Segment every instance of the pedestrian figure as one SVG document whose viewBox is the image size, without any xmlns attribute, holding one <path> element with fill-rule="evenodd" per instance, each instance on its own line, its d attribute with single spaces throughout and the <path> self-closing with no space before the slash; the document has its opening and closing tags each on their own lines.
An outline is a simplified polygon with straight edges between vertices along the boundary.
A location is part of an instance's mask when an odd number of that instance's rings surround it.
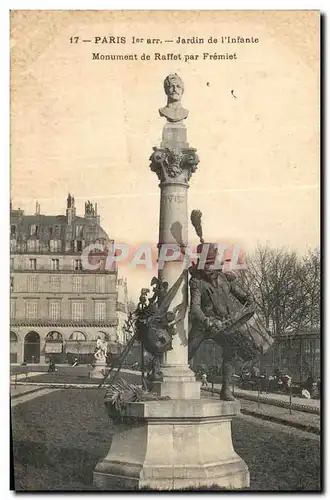
<svg viewBox="0 0 330 500">
<path fill-rule="evenodd" d="M 56 366 L 52 359 L 50 357 L 49 364 L 48 372 L 55 372 L 57 371 Z"/>
<path fill-rule="evenodd" d="M 309 391 L 307 389 L 303 389 L 302 392 L 302 397 L 307 399 L 311 399 L 311 397 Z"/>
<path fill-rule="evenodd" d="M 207 376 L 205 373 L 202 376 L 202 387 L 208 387 Z"/>
<path fill-rule="evenodd" d="M 283 386 L 284 384 L 284 388 L 288 393 L 290 390 L 290 388 L 292 384 L 292 377 L 287 374 L 286 374 L 282 376 Z"/>
</svg>

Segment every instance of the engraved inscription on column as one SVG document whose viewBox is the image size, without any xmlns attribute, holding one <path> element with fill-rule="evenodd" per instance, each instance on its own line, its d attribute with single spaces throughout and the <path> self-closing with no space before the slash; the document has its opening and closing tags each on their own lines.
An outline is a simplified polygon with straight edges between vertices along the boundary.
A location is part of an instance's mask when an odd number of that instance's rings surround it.
<svg viewBox="0 0 330 500">
<path fill-rule="evenodd" d="M 163 198 L 164 202 L 168 202 L 170 203 L 174 202 L 180 204 L 184 203 L 186 198 L 185 197 L 184 195 L 177 195 L 171 194 L 170 194 L 163 195 Z"/>
</svg>

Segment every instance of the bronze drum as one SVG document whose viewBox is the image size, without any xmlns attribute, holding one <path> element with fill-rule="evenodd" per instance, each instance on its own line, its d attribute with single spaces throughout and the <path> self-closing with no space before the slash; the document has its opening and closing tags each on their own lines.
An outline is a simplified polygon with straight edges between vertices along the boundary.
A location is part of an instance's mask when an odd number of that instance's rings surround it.
<svg viewBox="0 0 330 500">
<path fill-rule="evenodd" d="M 230 333 L 230 338 L 239 357 L 245 361 L 250 361 L 258 359 L 261 355 L 265 354 L 272 345 L 274 341 L 261 321 L 255 314 L 246 323 Z"/>
</svg>

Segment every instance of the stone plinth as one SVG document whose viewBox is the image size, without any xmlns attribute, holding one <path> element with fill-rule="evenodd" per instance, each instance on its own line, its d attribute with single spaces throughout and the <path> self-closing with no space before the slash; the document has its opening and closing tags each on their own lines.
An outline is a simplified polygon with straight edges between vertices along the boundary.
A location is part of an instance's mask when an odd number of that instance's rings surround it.
<svg viewBox="0 0 330 500">
<path fill-rule="evenodd" d="M 107 365 L 105 360 L 97 360 L 93 363 L 93 367 L 88 376 L 92 379 L 103 379 L 105 376 L 109 369 Z"/>
<path fill-rule="evenodd" d="M 148 487 L 157 490 L 169 490 L 192 487 L 196 488 L 217 485 L 229 489 L 245 488 L 249 486 L 249 472 L 246 464 L 237 454 L 233 448 L 231 430 L 231 419 L 240 412 L 239 401 L 230 402 L 199 400 L 166 400 L 135 403 L 130 403 L 125 411 L 124 423 L 119 425 L 117 433 L 114 435 L 109 453 L 97 466 L 94 472 L 94 484 L 102 490 L 106 490 Z M 128 421 L 133 417 L 133 422 Z"/>
<path fill-rule="evenodd" d="M 177 123 L 167 123 L 163 129 L 161 147 L 164 148 L 169 148 L 173 147 L 182 149 L 190 147 L 187 141 L 187 131 L 185 125 L 181 122 Z"/>
<path fill-rule="evenodd" d="M 200 399 L 200 382 L 196 380 L 194 372 L 186 365 L 165 364 L 168 357 L 168 352 L 165 356 L 165 361 L 162 365 L 163 381 L 156 381 L 152 383 L 152 391 L 160 396 L 168 396 L 172 399 Z M 179 337 L 175 339 L 176 343 L 180 345 L 181 341 Z"/>
</svg>

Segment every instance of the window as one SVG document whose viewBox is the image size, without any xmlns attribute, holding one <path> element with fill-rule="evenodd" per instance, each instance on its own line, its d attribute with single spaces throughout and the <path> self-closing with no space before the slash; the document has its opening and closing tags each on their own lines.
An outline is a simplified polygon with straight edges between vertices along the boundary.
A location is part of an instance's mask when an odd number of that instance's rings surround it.
<svg viewBox="0 0 330 500">
<path fill-rule="evenodd" d="M 51 259 L 51 270 L 59 270 L 59 259 Z"/>
<path fill-rule="evenodd" d="M 12 269 L 14 266 L 14 258 L 10 258 L 10 268 Z"/>
<path fill-rule="evenodd" d="M 11 225 L 10 234 L 12 238 L 16 237 L 16 225 Z"/>
<path fill-rule="evenodd" d="M 36 292 L 37 290 L 37 276 L 33 275 L 32 276 L 28 276 L 28 291 L 31 292 Z"/>
<path fill-rule="evenodd" d="M 82 285 L 82 277 L 80 276 L 73 276 L 73 293 L 81 293 Z"/>
<path fill-rule="evenodd" d="M 53 252 L 57 252 L 61 251 L 62 244 L 61 240 L 57 240 L 51 239 L 49 243 L 50 247 L 50 251 Z"/>
<path fill-rule="evenodd" d="M 81 252 L 82 250 L 82 241 L 77 240 L 76 242 L 76 246 L 77 252 Z"/>
<path fill-rule="evenodd" d="M 313 341 L 309 339 L 305 339 L 305 353 L 307 354 L 311 354 L 313 351 Z"/>
<path fill-rule="evenodd" d="M 82 270 L 82 263 L 80 259 L 76 259 L 75 261 L 74 259 L 74 270 L 78 271 Z"/>
<path fill-rule="evenodd" d="M 33 223 L 30 227 L 30 236 L 37 236 L 39 231 L 39 226 L 34 224 Z"/>
<path fill-rule="evenodd" d="M 60 231 L 61 227 L 60 225 L 56 225 L 51 229 L 53 229 L 52 232 L 53 237 L 58 238 L 56 237 L 60 237 Z"/>
<path fill-rule="evenodd" d="M 27 247 L 28 251 L 30 251 L 34 252 L 37 248 L 37 241 L 32 239 L 27 241 Z M 39 250 L 39 246 L 38 244 L 38 248 Z"/>
<path fill-rule="evenodd" d="M 30 320 L 35 319 L 37 319 L 37 302 L 27 302 L 26 305 L 26 318 Z"/>
<path fill-rule="evenodd" d="M 95 302 L 95 320 L 98 321 L 105 321 L 106 317 L 106 303 L 104 302 Z"/>
<path fill-rule="evenodd" d="M 83 320 L 84 312 L 84 303 L 82 302 L 72 302 L 72 320 L 75 321 L 79 321 Z"/>
<path fill-rule="evenodd" d="M 83 226 L 81 225 L 76 225 L 75 230 L 75 234 L 76 238 L 82 237 L 83 235 Z"/>
<path fill-rule="evenodd" d="M 32 270 L 36 270 L 36 259 L 29 259 L 29 269 Z"/>
<path fill-rule="evenodd" d="M 97 276 L 96 279 L 96 293 L 105 293 L 105 277 L 103 276 Z"/>
<path fill-rule="evenodd" d="M 74 333 L 70 335 L 69 340 L 80 341 L 85 341 L 86 339 L 86 335 L 81 332 L 72 332 Z"/>
<path fill-rule="evenodd" d="M 59 302 L 50 302 L 49 307 L 49 316 L 51 321 L 55 321 L 60 320 L 61 303 Z"/>
<path fill-rule="evenodd" d="M 12 275 L 10 278 L 10 291 L 13 292 L 14 290 L 14 278 Z"/>
<path fill-rule="evenodd" d="M 59 292 L 61 287 L 61 277 L 59 276 L 51 276 L 50 279 L 50 291 L 53 292 Z"/>
<path fill-rule="evenodd" d="M 10 342 L 15 343 L 18 341 L 16 333 L 11 331 L 10 334 Z"/>
<path fill-rule="evenodd" d="M 13 298 L 10 302 L 10 318 L 15 318 L 16 314 L 16 300 L 14 299 Z"/>
</svg>

